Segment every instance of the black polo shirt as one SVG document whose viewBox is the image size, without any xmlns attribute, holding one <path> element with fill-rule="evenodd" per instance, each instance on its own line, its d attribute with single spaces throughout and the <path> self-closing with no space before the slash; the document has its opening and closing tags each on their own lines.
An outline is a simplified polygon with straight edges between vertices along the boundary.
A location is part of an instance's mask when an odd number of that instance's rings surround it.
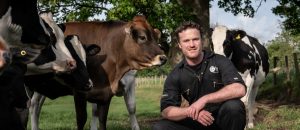
<svg viewBox="0 0 300 130">
<path fill-rule="evenodd" d="M 178 64 L 176 66 L 171 72 L 168 76 L 165 82 L 164 87 L 163 94 L 161 100 L 161 111 L 165 109 L 166 107 L 171 106 L 180 106 L 181 102 L 181 95 L 191 104 L 198 100 L 201 97 L 209 93 L 215 92 L 227 85 L 233 83 L 242 83 L 245 87 L 244 82 L 236 69 L 230 60 L 225 57 L 224 56 L 212 53 L 213 52 L 204 51 L 204 57 L 201 63 L 197 65 L 192 67 L 188 65 L 185 59 L 184 59 Z M 213 111 L 219 107 L 220 103 L 214 104 L 207 104 L 205 109 L 209 111 Z"/>
</svg>

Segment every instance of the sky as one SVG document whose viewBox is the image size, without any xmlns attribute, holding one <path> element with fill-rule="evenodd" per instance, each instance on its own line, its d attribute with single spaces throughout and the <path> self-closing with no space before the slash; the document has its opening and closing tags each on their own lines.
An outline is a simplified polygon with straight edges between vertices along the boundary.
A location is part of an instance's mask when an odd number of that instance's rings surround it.
<svg viewBox="0 0 300 130">
<path fill-rule="evenodd" d="M 241 14 L 235 16 L 230 12 L 225 12 L 223 8 L 219 8 L 217 5 L 217 1 L 216 1 L 212 4 L 212 8 L 210 8 L 210 24 L 213 25 L 222 25 L 226 26 L 230 29 L 240 29 L 245 30 L 247 34 L 255 37 L 262 43 L 266 43 L 270 40 L 274 39 L 281 31 L 280 24 L 282 20 L 280 17 L 272 13 L 271 9 L 279 4 L 276 0 L 267 0 L 267 1 L 262 3 L 262 4 L 256 13 L 255 13 L 253 18 L 245 17 Z M 256 1 L 253 1 L 258 3 L 254 6 L 255 10 L 257 6 L 259 1 L 255 0 Z"/>
</svg>

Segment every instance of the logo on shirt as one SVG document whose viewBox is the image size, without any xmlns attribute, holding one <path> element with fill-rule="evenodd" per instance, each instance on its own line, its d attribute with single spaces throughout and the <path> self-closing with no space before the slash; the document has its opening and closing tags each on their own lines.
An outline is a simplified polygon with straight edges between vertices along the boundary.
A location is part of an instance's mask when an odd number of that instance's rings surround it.
<svg viewBox="0 0 300 130">
<path fill-rule="evenodd" d="M 219 73 L 218 68 L 219 67 L 214 66 L 210 66 L 209 70 L 210 70 L 211 73 Z"/>
</svg>

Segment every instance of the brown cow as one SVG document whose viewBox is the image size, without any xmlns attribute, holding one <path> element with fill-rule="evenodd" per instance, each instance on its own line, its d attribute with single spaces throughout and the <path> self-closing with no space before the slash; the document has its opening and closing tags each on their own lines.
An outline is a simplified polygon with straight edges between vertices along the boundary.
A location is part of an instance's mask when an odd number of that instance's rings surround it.
<svg viewBox="0 0 300 130">
<path fill-rule="evenodd" d="M 139 70 L 164 64 L 166 60 L 166 57 L 163 52 L 159 47 L 157 43 L 160 36 L 160 31 L 157 29 L 153 29 L 147 21 L 144 16 L 134 16 L 133 21 L 127 22 L 116 21 L 100 22 L 81 22 L 65 23 L 63 28 L 65 28 L 65 35 L 75 34 L 79 36 L 83 44 L 88 43 L 95 43 L 102 48 L 101 52 L 97 55 L 87 59 L 87 67 L 91 78 L 95 86 L 87 93 L 74 93 L 74 97 L 76 109 L 78 130 L 82 130 L 86 121 L 87 116 L 86 109 L 86 101 L 97 103 L 99 114 L 100 130 L 106 130 L 106 124 L 109 105 L 112 97 L 119 91 L 123 90 L 123 86 L 118 84 L 123 75 L 130 70 Z"/>
</svg>

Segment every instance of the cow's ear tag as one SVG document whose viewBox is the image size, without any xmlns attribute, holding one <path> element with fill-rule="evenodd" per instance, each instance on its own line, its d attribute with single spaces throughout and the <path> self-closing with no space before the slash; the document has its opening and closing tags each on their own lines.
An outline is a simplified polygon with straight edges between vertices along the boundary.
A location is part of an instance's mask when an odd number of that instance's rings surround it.
<svg viewBox="0 0 300 130">
<path fill-rule="evenodd" d="M 239 40 L 241 38 L 239 33 L 235 38 L 237 40 Z"/>
<path fill-rule="evenodd" d="M 22 50 L 21 52 L 20 50 L 20 54 L 23 56 L 24 56 L 28 53 L 24 50 Z"/>
</svg>

